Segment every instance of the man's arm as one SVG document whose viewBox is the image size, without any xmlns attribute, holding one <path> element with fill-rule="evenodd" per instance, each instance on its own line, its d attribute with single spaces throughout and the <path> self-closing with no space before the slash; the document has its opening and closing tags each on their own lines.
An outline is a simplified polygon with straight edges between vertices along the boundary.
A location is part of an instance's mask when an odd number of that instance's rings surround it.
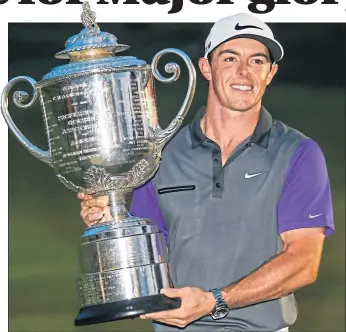
<svg viewBox="0 0 346 332">
<path fill-rule="evenodd" d="M 277 209 L 278 219 L 278 232 L 283 243 L 283 249 L 281 253 L 271 259 L 254 272 L 222 290 L 223 296 L 231 309 L 250 305 L 282 297 L 314 282 L 317 278 L 323 245 L 325 237 L 331 235 L 334 230 L 331 195 L 328 174 L 323 153 L 315 142 L 311 140 L 306 140 L 299 147 L 293 157 L 289 166 L 286 179 Z M 142 318 L 150 318 L 165 323 L 182 327 L 193 321 L 211 313 L 215 304 L 212 293 L 196 288 L 187 287 L 180 289 L 170 289 L 161 291 L 168 297 L 181 297 L 183 306 L 179 309 L 146 315 Z"/>
<path fill-rule="evenodd" d="M 310 229 L 299 229 L 286 232 L 281 235 L 284 245 L 284 251 L 280 254 L 272 259 L 257 270 L 237 283 L 223 289 L 222 292 L 226 302 L 230 308 L 237 308 L 261 302 L 280 298 L 314 282 L 317 277 L 325 234 L 324 236 L 325 228 L 312 228 Z"/>
<path fill-rule="evenodd" d="M 146 183 L 140 187 L 135 189 L 132 198 L 130 210 L 131 214 L 138 217 L 148 218 L 153 222 L 158 225 L 159 230 L 163 233 L 167 240 L 167 231 L 165 222 L 160 209 L 158 203 L 154 186 L 151 180 Z"/>
<path fill-rule="evenodd" d="M 237 283 L 223 289 L 223 294 L 231 309 L 249 305 L 282 297 L 314 282 L 317 278 L 325 236 L 332 234 L 334 230 L 332 204 L 329 179 L 325 160 L 322 152 L 319 147 L 314 141 L 309 139 L 302 143 L 292 158 L 278 207 L 278 228 L 283 244 L 283 252 L 272 259 L 250 275 L 244 278 Z"/>
<path fill-rule="evenodd" d="M 308 229 L 300 229 L 288 231 L 281 235 L 284 245 L 284 251 L 263 265 L 257 270 L 238 282 L 227 287 L 222 290 L 222 294 L 230 309 L 242 307 L 274 299 L 280 298 L 290 293 L 315 281 L 317 276 L 325 235 L 324 234 L 324 228 L 312 228 Z M 181 297 L 183 306 L 179 309 L 150 314 L 142 316 L 140 318 L 153 319 L 171 325 L 175 325 L 179 327 L 183 327 L 196 320 L 211 313 L 215 305 L 214 297 L 212 293 L 197 288 L 189 287 L 178 289 L 171 289 L 163 290 L 161 293 L 169 297 Z"/>
</svg>

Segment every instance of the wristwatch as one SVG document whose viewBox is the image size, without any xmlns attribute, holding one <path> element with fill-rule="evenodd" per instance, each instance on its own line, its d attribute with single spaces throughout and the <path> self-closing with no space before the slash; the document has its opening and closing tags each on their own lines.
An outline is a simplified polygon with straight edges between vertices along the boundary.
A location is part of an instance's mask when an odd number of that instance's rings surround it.
<svg viewBox="0 0 346 332">
<path fill-rule="evenodd" d="M 216 304 L 210 315 L 215 320 L 221 319 L 225 317 L 229 313 L 229 309 L 224 299 L 220 290 L 221 289 L 214 288 L 209 291 L 213 293 L 216 303 Z"/>
</svg>

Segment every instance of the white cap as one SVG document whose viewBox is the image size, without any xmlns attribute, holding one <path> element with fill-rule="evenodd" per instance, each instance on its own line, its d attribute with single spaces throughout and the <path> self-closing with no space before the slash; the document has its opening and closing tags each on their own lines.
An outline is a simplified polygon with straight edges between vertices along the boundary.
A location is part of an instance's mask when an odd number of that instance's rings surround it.
<svg viewBox="0 0 346 332">
<path fill-rule="evenodd" d="M 205 58 L 207 58 L 208 54 L 221 44 L 229 40 L 237 38 L 249 38 L 254 39 L 264 44 L 268 48 L 274 62 L 281 60 L 284 54 L 283 48 L 277 40 L 275 40 L 273 33 L 269 26 L 254 16 L 246 13 L 242 13 L 223 18 L 215 23 L 210 31 L 205 43 Z"/>
</svg>

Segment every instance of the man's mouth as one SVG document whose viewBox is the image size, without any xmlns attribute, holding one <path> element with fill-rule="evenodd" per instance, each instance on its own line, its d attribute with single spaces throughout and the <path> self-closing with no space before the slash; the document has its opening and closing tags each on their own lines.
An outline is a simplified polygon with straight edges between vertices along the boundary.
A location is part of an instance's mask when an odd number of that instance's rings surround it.
<svg viewBox="0 0 346 332">
<path fill-rule="evenodd" d="M 251 91 L 253 90 L 253 86 L 249 85 L 244 85 L 235 84 L 231 85 L 232 89 L 234 89 L 240 91 L 245 91 L 243 92 Z"/>
</svg>

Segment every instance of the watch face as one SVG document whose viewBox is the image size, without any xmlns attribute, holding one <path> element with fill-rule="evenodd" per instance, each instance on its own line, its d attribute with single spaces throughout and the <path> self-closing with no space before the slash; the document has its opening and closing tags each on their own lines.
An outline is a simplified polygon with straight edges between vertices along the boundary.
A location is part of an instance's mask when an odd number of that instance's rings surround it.
<svg viewBox="0 0 346 332">
<path fill-rule="evenodd" d="M 220 308 L 216 310 L 213 314 L 213 318 L 215 319 L 219 319 L 223 318 L 228 315 L 229 310 L 226 308 Z"/>
</svg>

